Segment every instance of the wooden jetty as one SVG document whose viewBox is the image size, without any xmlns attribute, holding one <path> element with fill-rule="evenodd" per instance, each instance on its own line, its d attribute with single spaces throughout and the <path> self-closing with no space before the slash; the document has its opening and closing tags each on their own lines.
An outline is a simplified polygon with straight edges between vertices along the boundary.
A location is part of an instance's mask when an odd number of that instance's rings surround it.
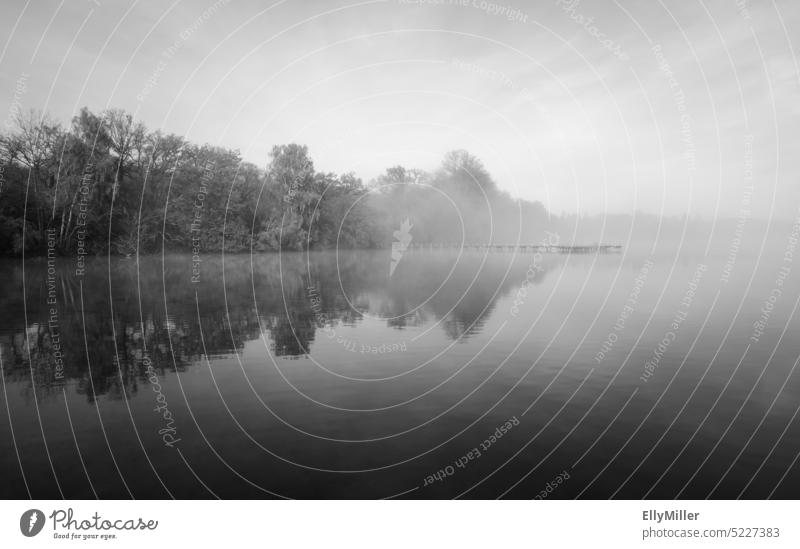
<svg viewBox="0 0 800 549">
<path fill-rule="evenodd" d="M 573 254 L 610 253 L 622 251 L 622 245 L 591 244 L 593 245 L 560 245 L 538 244 L 493 244 L 486 243 L 474 244 L 418 242 L 412 242 L 407 250 L 426 251 L 478 251 L 516 253 L 536 253 Z"/>
</svg>

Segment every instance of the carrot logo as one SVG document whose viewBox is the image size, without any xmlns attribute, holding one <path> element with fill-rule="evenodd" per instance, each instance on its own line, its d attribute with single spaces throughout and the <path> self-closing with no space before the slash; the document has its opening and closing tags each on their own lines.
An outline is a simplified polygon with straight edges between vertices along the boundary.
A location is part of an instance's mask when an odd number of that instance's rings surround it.
<svg viewBox="0 0 800 549">
<path fill-rule="evenodd" d="M 33 537 L 40 533 L 45 524 L 45 516 L 43 512 L 37 509 L 30 509 L 22 514 L 20 521 L 20 529 L 22 534 L 27 537 Z"/>
<path fill-rule="evenodd" d="M 412 226 L 408 218 L 406 218 L 402 223 L 399 230 L 393 231 L 394 240 L 392 243 L 391 259 L 389 275 L 391 277 L 402 258 L 405 252 L 408 248 L 413 238 L 410 232 Z"/>
</svg>

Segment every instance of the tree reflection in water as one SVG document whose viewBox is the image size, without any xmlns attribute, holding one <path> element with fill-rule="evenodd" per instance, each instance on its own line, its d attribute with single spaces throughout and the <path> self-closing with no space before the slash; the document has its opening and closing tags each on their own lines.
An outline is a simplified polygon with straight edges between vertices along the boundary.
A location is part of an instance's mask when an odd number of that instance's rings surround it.
<svg viewBox="0 0 800 549">
<path fill-rule="evenodd" d="M 58 380 L 52 336 L 56 333 L 47 326 L 51 304 L 47 304 L 45 261 L 27 261 L 24 276 L 20 262 L 0 262 L 0 272 L 6 287 L 0 296 L 0 305 L 7 314 L 0 324 L 0 343 L 5 379 L 24 388 L 26 399 L 43 398 L 59 393 L 65 383 L 92 402 L 101 395 L 113 400 L 133 396 L 146 381 L 144 359 L 148 356 L 156 372 L 183 371 L 205 355 L 211 358 L 240 352 L 246 343 L 267 335 L 272 353 L 278 357 L 301 357 L 312 352 L 313 343 L 323 329 L 358 325 L 368 315 L 397 330 L 437 323 L 449 339 L 462 341 L 481 331 L 500 297 L 519 287 L 528 268 L 529 258 L 498 254 L 485 261 L 482 253 L 409 252 L 390 279 L 388 275 L 389 250 L 294 253 L 226 256 L 223 267 L 219 256 L 203 258 L 200 283 L 191 283 L 191 256 L 179 255 L 133 259 L 99 258 L 89 262 L 83 277 L 76 277 L 70 259 L 60 259 L 57 269 L 57 308 L 64 376 Z M 547 273 L 547 265 L 531 282 L 538 284 Z"/>
</svg>

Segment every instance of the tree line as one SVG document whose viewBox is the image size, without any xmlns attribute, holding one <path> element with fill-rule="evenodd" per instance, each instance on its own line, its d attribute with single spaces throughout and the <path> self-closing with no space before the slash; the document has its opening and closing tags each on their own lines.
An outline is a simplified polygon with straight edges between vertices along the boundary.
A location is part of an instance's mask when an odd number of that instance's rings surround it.
<svg viewBox="0 0 800 549">
<path fill-rule="evenodd" d="M 149 130 L 124 110 L 109 109 L 97 114 L 84 107 L 66 127 L 46 114 L 30 111 L 17 115 L 14 127 L 0 135 L 0 255 L 38 255 L 53 247 L 58 253 L 126 254 L 192 250 L 237 252 L 342 248 L 388 248 L 394 231 L 407 219 L 417 242 L 513 242 L 519 234 L 531 241 L 547 224 L 547 213 L 540 203 L 515 200 L 500 190 L 479 159 L 464 150 L 449 152 L 438 169 L 431 172 L 395 166 L 366 184 L 352 173 L 338 174 L 316 171 L 307 147 L 296 143 L 273 146 L 264 169 L 242 159 L 239 151 L 206 144 L 200 146 L 174 134 Z"/>
</svg>

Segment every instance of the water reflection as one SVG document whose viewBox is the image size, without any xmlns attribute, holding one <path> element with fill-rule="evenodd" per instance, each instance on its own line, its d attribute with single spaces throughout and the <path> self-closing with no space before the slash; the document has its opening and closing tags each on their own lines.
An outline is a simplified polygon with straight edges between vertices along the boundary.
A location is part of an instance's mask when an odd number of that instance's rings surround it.
<svg viewBox="0 0 800 549">
<path fill-rule="evenodd" d="M 146 357 L 157 372 L 183 371 L 206 356 L 211 359 L 241 352 L 247 342 L 266 336 L 275 357 L 301 357 L 313 352 L 315 341 L 339 327 L 355 327 L 369 318 L 397 331 L 425 327 L 442 332 L 450 341 L 463 341 L 481 332 L 499 300 L 525 280 L 531 257 L 496 254 L 487 259 L 483 253 L 455 253 L 409 252 L 390 277 L 388 252 L 353 252 L 238 256 L 204 258 L 198 283 L 192 283 L 191 257 L 179 255 L 133 259 L 98 259 L 89 263 L 82 277 L 76 276 L 71 261 L 64 259 L 55 266 L 55 303 L 47 289 L 47 265 L 42 261 L 30 261 L 24 266 L 11 262 L 0 263 L 0 274 L 7 283 L 0 302 L 6 315 L 0 326 L 0 349 L 6 381 L 23 388 L 27 400 L 33 400 L 33 386 L 39 400 L 58 394 L 66 384 L 93 403 L 101 394 L 112 400 L 135 396 L 145 379 Z M 548 273 L 547 262 L 530 281 L 538 285 Z M 366 339 L 358 344 L 375 347 L 386 342 Z"/>
<path fill-rule="evenodd" d="M 784 282 L 784 300 L 771 311 L 770 329 L 756 345 L 748 340 L 784 257 L 767 255 L 752 281 L 748 269 L 737 270 L 723 288 L 717 284 L 727 257 L 592 255 L 546 255 L 537 265 L 533 255 L 415 252 L 406 254 L 391 276 L 389 251 L 242 256 L 202 258 L 199 283 L 193 285 L 191 256 L 97 260 L 77 279 L 68 260 L 49 273 L 46 262 L 1 263 L 0 348 L 8 422 L 0 422 L 0 434 L 16 448 L 2 454 L 2 467 L 10 473 L 0 493 L 17 497 L 92 497 L 89 480 L 101 497 L 264 497 L 273 493 L 294 497 L 381 497 L 408 492 L 413 497 L 531 497 L 567 467 L 572 478 L 554 497 L 674 497 L 688 483 L 682 497 L 707 497 L 727 467 L 736 464 L 714 497 L 738 497 L 758 468 L 760 475 L 744 496 L 765 497 L 779 484 L 778 498 L 797 491 L 782 479 L 797 455 L 797 440 L 783 436 L 797 409 L 797 342 L 780 334 L 798 330 L 792 303 L 800 290 L 796 278 Z M 666 335 L 700 263 L 708 265 L 689 312 L 653 376 L 642 382 L 642 371 Z M 425 479 L 461 457 L 515 416 L 521 422 L 478 460 L 445 481 L 425 485 Z M 654 265 L 623 329 L 616 328 L 643 264 Z M 163 429 L 175 427 L 180 453 L 164 444 Z M 613 331 L 616 337 L 599 364 L 595 358 Z M 702 474 L 692 475 L 710 455 Z"/>
</svg>

